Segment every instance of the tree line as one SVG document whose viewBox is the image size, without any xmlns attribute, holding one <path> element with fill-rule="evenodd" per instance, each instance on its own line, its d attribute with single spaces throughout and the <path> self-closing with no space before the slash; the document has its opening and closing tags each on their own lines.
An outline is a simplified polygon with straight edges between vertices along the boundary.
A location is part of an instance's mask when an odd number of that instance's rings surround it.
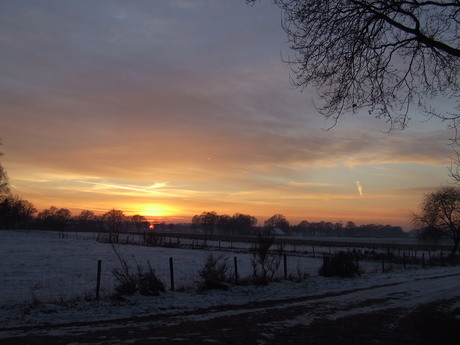
<svg viewBox="0 0 460 345">
<path fill-rule="evenodd" d="M 149 228 L 150 224 L 144 216 L 138 214 L 131 216 L 126 216 L 122 210 L 112 209 L 101 215 L 97 215 L 94 211 L 88 210 L 82 210 L 78 216 L 72 216 L 70 210 L 53 206 L 40 212 L 36 209 L 32 203 L 11 192 L 8 176 L 2 165 L 0 163 L 0 229 L 38 229 L 62 231 L 66 230 L 87 231 L 105 231 L 111 233 L 118 233 L 126 230 L 130 231 L 135 230 L 144 230 Z"/>
<path fill-rule="evenodd" d="M 70 210 L 53 206 L 40 212 L 39 213 L 31 203 L 16 196 L 11 195 L 9 196 L 4 196 L 0 202 L 0 228 L 7 229 L 35 229 L 59 231 L 89 231 L 115 233 L 119 233 L 125 231 L 140 231 L 149 229 L 150 224 L 144 216 L 138 214 L 130 216 L 125 215 L 122 210 L 112 209 L 104 213 L 99 215 L 90 210 L 82 210 L 77 216 L 72 216 Z"/>
<path fill-rule="evenodd" d="M 126 216 L 122 210 L 112 209 L 101 215 L 89 210 L 82 210 L 79 215 L 73 217 L 68 209 L 53 206 L 40 212 L 35 216 L 38 211 L 31 202 L 11 193 L 6 172 L 0 163 L 0 228 L 6 229 L 30 228 L 62 231 L 69 230 L 69 225 L 76 231 L 97 231 L 110 233 L 110 237 L 124 231 L 138 231 L 147 230 L 150 224 L 144 216 L 138 214 L 131 216 Z M 445 237 L 453 243 L 451 257 L 460 249 L 460 187 L 452 186 L 446 186 L 424 195 L 419 208 L 420 212 L 412 215 L 412 220 L 418 231 L 419 239 L 437 242 Z M 383 225 L 377 224 L 357 225 L 351 221 L 347 222 L 344 227 L 342 223 L 320 222 L 309 222 L 305 220 L 294 226 L 281 214 L 275 214 L 264 222 L 263 231 L 279 231 L 279 234 L 307 236 L 370 237 L 403 237 L 407 235 L 400 226 Z M 251 235 L 260 233 L 261 228 L 257 228 L 258 218 L 247 214 L 236 213 L 232 216 L 226 215 L 220 215 L 212 211 L 193 216 L 191 222 L 191 229 L 203 231 L 207 234 L 212 235 L 216 232 L 231 235 Z M 165 229 L 165 223 L 160 228 Z"/>
<path fill-rule="evenodd" d="M 348 221 L 345 226 L 341 222 L 337 223 L 325 222 L 309 222 L 305 220 L 296 225 L 291 225 L 284 215 L 280 214 L 275 214 L 264 222 L 262 227 L 257 226 L 258 222 L 257 218 L 250 215 L 237 213 L 231 216 L 225 214 L 219 215 L 214 211 L 209 212 L 204 212 L 199 215 L 192 216 L 192 230 L 202 230 L 206 234 L 212 235 L 216 233 L 228 235 L 254 235 L 261 231 L 270 232 L 275 235 L 319 236 L 329 237 L 333 236 L 340 237 L 405 237 L 407 235 L 400 226 L 396 226 L 375 224 L 356 225 L 353 221 Z"/>
</svg>

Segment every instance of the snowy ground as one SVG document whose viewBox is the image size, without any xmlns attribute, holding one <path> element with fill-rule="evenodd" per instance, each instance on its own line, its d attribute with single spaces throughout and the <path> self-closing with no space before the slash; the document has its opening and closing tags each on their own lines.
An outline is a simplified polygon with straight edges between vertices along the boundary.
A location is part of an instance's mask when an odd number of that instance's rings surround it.
<svg viewBox="0 0 460 345">
<path fill-rule="evenodd" d="M 263 287 L 249 286 L 234 286 L 230 291 L 216 291 L 198 292 L 193 287 L 198 278 L 198 273 L 210 251 L 204 250 L 162 248 L 133 245 L 118 245 L 117 250 L 134 266 L 134 259 L 142 265 L 149 261 L 162 281 L 169 287 L 169 257 L 174 259 L 176 291 L 169 291 L 158 297 L 133 296 L 124 301 L 115 301 L 108 298 L 115 282 L 111 270 L 121 266 L 111 245 L 97 242 L 92 234 L 75 234 L 60 239 L 57 233 L 13 231 L 0 231 L 1 288 L 0 297 L 0 328 L 7 328 L 48 324 L 58 324 L 96 320 L 110 320 L 160 314 L 169 314 L 221 305 L 242 305 L 256 301 L 277 300 L 364 288 L 384 284 L 415 281 L 420 278 L 444 276 L 444 282 L 453 285 L 448 290 L 449 297 L 439 294 L 438 299 L 460 297 L 460 267 L 450 267 L 423 269 L 414 268 L 403 270 L 397 267 L 383 275 L 380 271 L 380 263 L 371 262 L 361 263 L 364 273 L 361 277 L 347 279 L 319 277 L 317 271 L 321 264 L 321 259 L 297 255 L 288 257 L 288 272 L 296 277 L 298 272 L 309 276 L 300 282 L 283 281 Z M 238 268 L 240 277 L 251 274 L 250 254 L 224 251 L 232 263 L 234 257 L 238 257 Z M 102 260 L 102 300 L 94 301 L 97 260 Z M 423 289 L 414 289 L 415 297 L 411 301 L 421 300 L 425 297 Z"/>
</svg>

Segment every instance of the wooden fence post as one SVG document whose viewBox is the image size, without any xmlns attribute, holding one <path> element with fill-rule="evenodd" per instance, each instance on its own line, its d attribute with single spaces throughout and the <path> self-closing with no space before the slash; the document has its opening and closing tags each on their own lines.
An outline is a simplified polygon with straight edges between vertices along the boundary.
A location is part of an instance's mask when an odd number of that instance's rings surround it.
<svg viewBox="0 0 460 345">
<path fill-rule="evenodd" d="M 100 290 L 101 272 L 101 260 L 98 260 L 97 269 L 97 273 L 96 290 L 96 300 L 99 300 L 100 294 Z"/>
<path fill-rule="evenodd" d="M 235 255 L 234 259 L 234 263 L 235 279 L 235 285 L 238 285 L 238 269 L 237 258 Z"/>
<path fill-rule="evenodd" d="M 284 278 L 286 281 L 287 277 L 287 255 L 285 254 L 283 255 L 284 271 Z"/>
<path fill-rule="evenodd" d="M 174 270 L 173 261 L 173 257 L 170 257 L 169 261 L 170 275 L 170 281 L 171 291 L 174 291 Z"/>
</svg>

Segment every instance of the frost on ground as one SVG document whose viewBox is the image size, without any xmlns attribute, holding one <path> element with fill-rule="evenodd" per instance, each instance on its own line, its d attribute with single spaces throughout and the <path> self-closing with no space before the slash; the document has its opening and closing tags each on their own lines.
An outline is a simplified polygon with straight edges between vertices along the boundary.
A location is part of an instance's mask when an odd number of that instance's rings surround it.
<svg viewBox="0 0 460 345">
<path fill-rule="evenodd" d="M 344 291 L 355 291 L 361 300 L 375 298 L 376 290 L 369 290 L 372 295 L 366 296 L 366 288 L 376 286 L 383 290 L 388 286 L 404 284 L 404 291 L 394 291 L 397 295 L 406 294 L 412 298 L 401 299 L 409 309 L 412 304 L 460 297 L 460 267 L 449 267 L 422 269 L 398 269 L 385 273 L 380 273 L 378 262 L 361 263 L 364 273 L 359 277 L 346 279 L 321 277 L 316 274 L 322 259 L 303 256 L 288 256 L 288 271 L 294 275 L 306 274 L 307 278 L 299 282 L 282 280 L 265 286 L 234 286 L 228 291 L 211 291 L 199 292 L 193 286 L 210 250 L 202 250 L 147 247 L 135 245 L 121 245 L 116 248 L 135 268 L 135 262 L 145 264 L 148 260 L 166 286 L 169 287 L 169 258 L 173 258 L 176 291 L 168 291 L 158 297 L 131 296 L 121 300 L 114 300 L 109 298 L 114 282 L 112 270 L 121 266 L 111 245 L 97 242 L 92 234 L 70 234 L 65 238 L 60 238 L 57 233 L 14 231 L 0 231 L 1 286 L 0 295 L 0 328 L 6 328 L 134 318 L 152 315 L 167 315 L 225 305 L 243 306 L 255 302 L 280 301 L 309 296 L 317 296 Z M 243 277 L 251 273 L 250 257 L 249 253 L 224 251 L 230 258 L 237 257 L 239 276 Z M 98 301 L 94 300 L 96 281 L 97 260 L 102 260 L 102 298 Z M 420 281 L 431 277 L 433 281 L 442 276 L 442 286 L 435 286 L 437 291 L 425 291 Z M 324 304 L 333 303 L 340 305 L 342 297 L 325 298 Z M 335 317 L 339 318 L 353 311 L 338 310 Z M 364 312 L 367 307 L 363 305 L 353 312 Z"/>
</svg>

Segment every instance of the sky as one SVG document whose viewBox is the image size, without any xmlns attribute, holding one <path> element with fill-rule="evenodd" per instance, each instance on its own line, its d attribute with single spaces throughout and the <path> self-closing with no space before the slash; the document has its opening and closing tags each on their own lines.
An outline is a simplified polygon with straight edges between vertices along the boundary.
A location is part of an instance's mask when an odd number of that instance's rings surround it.
<svg viewBox="0 0 460 345">
<path fill-rule="evenodd" d="M 244 213 L 257 217 L 260 223 L 275 214 L 283 214 L 293 226 L 302 220 L 388 224 L 411 228 L 411 214 L 416 211 L 424 195 L 449 182 L 448 169 L 452 152 L 444 124 L 425 118 L 414 109 L 409 113 L 412 119 L 406 130 L 388 132 L 388 124 L 364 114 L 344 116 L 335 127 L 320 115 L 314 105 L 318 98 L 316 90 L 295 88 L 290 84 L 291 69 L 283 60 L 291 54 L 281 23 L 281 11 L 267 0 L 249 7 L 244 0 L 227 1 L 207 0 L 122 1 L 94 0 L 2 0 L 0 4 L 0 137 L 2 141 L 0 162 L 7 172 L 13 192 L 30 201 L 40 210 L 53 206 L 67 208 L 77 215 L 83 208 L 103 213 L 113 208 L 123 210 L 127 215 L 142 214 L 155 221 L 190 222 L 192 216 L 207 211 L 227 214 Z"/>
</svg>

